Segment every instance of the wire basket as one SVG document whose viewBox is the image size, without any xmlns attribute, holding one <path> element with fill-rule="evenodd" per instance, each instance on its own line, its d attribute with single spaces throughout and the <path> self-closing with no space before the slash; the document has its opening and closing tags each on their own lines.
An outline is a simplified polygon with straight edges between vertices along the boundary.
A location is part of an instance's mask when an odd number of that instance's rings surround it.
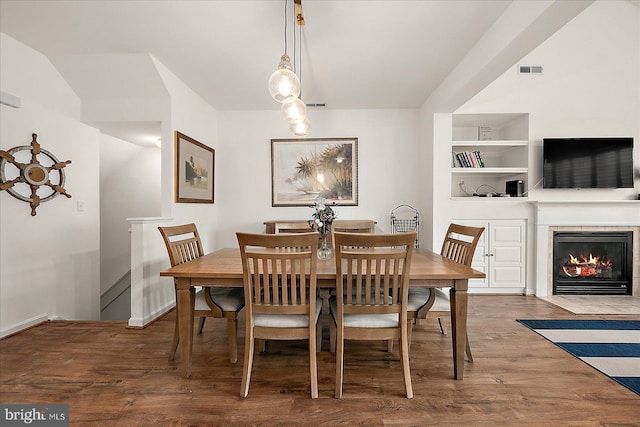
<svg viewBox="0 0 640 427">
<path fill-rule="evenodd" d="M 390 215 L 391 227 L 391 233 L 410 232 L 416 232 L 415 248 L 419 248 L 420 234 L 419 220 L 420 216 L 418 210 L 409 205 L 404 204 L 398 206 L 392 210 Z"/>
</svg>

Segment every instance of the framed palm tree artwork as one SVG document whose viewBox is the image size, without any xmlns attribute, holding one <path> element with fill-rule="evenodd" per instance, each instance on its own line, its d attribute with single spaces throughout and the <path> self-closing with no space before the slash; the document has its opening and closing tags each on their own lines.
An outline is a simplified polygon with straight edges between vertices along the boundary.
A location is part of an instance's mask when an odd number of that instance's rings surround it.
<svg viewBox="0 0 640 427">
<path fill-rule="evenodd" d="M 327 203 L 345 206 L 358 206 L 358 199 L 357 138 L 321 138 L 317 139 L 271 139 L 271 148 L 272 206 L 310 206 L 319 198 L 324 198 Z"/>
</svg>

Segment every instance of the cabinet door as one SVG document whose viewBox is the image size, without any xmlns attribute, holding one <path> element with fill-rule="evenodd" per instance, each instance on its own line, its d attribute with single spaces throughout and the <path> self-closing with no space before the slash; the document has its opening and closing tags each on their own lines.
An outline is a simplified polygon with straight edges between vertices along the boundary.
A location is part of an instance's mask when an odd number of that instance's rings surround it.
<svg viewBox="0 0 640 427">
<path fill-rule="evenodd" d="M 521 220 L 490 221 L 489 234 L 489 287 L 525 287 L 525 222 Z"/>
</svg>

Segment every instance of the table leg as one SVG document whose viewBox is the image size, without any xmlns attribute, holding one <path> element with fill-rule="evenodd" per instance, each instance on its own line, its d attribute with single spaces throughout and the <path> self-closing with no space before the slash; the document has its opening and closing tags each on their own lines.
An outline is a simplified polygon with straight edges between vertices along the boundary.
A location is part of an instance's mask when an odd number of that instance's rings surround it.
<svg viewBox="0 0 640 427">
<path fill-rule="evenodd" d="M 467 333 L 467 313 L 468 297 L 467 292 L 468 284 L 468 280 L 456 280 L 454 285 L 450 290 L 451 317 L 454 372 L 455 379 L 462 380 L 464 375 L 464 367 Z"/>
<path fill-rule="evenodd" d="M 191 377 L 191 372 L 193 333 L 194 315 L 195 293 L 195 289 L 191 286 L 188 278 L 186 279 L 178 279 L 177 290 L 177 319 L 179 328 L 179 351 L 183 374 L 186 377 Z"/>
</svg>

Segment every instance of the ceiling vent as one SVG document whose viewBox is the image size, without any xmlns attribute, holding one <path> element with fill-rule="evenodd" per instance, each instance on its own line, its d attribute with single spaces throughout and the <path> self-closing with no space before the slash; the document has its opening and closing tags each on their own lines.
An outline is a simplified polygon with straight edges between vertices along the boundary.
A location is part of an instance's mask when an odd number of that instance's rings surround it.
<svg viewBox="0 0 640 427">
<path fill-rule="evenodd" d="M 307 103 L 306 106 L 309 107 L 317 107 L 321 108 L 326 107 L 326 104 L 324 103 Z"/>
<path fill-rule="evenodd" d="M 518 69 L 519 74 L 543 74 L 543 66 L 539 65 L 520 65 L 519 64 Z"/>
</svg>

